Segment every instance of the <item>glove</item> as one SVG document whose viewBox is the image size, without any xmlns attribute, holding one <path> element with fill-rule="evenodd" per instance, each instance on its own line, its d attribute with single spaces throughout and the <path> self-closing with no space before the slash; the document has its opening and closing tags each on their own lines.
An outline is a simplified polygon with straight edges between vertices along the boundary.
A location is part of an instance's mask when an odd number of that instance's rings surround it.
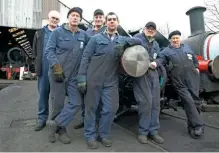
<svg viewBox="0 0 219 153">
<path fill-rule="evenodd" d="M 157 67 L 157 63 L 155 62 L 151 62 L 149 65 L 150 68 L 152 69 L 156 69 Z"/>
<path fill-rule="evenodd" d="M 81 75 L 83 76 L 78 76 L 77 79 L 78 84 L 77 82 L 77 84 L 79 91 L 83 94 L 87 93 L 86 92 L 87 85 L 86 76 Z"/>
<path fill-rule="evenodd" d="M 122 56 L 126 48 L 130 47 L 128 43 L 122 43 L 124 44 L 119 44 L 115 45 L 115 50 L 116 50 L 118 55 L 121 56 Z"/>
<path fill-rule="evenodd" d="M 55 77 L 55 81 L 58 82 L 63 82 L 65 77 L 64 78 L 64 74 L 62 68 L 60 64 L 55 64 L 52 68 L 53 73 Z"/>
</svg>

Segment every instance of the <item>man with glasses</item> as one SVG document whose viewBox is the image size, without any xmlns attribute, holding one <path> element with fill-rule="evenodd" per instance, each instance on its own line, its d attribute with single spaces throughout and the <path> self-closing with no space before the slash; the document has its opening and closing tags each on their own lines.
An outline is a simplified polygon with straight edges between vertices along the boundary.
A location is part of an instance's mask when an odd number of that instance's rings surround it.
<svg viewBox="0 0 219 153">
<path fill-rule="evenodd" d="M 159 46 L 154 37 L 156 34 L 156 24 L 153 22 L 148 22 L 145 27 L 142 33 L 136 34 L 134 37 L 141 39 L 143 47 L 147 50 L 149 55 L 150 61 L 149 68 L 148 70 L 143 76 L 136 78 L 133 79 L 133 87 L 134 95 L 136 100 L 139 105 L 138 109 L 139 121 L 138 135 L 137 138 L 139 142 L 144 144 L 148 143 L 148 139 L 147 138 L 148 136 L 153 140 L 158 143 L 163 143 L 164 139 L 158 135 L 158 130 L 160 127 L 159 119 L 160 109 L 160 92 L 159 75 L 157 70 L 153 64 L 153 61 L 156 59 L 157 55 L 160 51 L 160 50 Z"/>
<path fill-rule="evenodd" d="M 94 12 L 93 18 L 94 22 L 94 27 L 88 29 L 86 32 L 90 39 L 93 35 L 94 35 L 98 33 L 103 32 L 105 30 L 104 21 L 105 23 L 104 12 L 100 9 L 96 9 Z M 82 122 L 74 126 L 76 127 L 73 128 L 78 129 L 84 127 L 84 112 L 85 110 L 84 101 L 82 105 L 82 110 L 81 114 L 82 118 Z M 100 107 L 101 109 L 101 104 L 100 104 L 98 109 L 97 112 L 97 123 L 100 115 L 101 114 L 99 114 L 101 110 Z"/>
<path fill-rule="evenodd" d="M 53 111 L 52 116 L 52 120 L 48 122 L 49 128 L 49 141 L 53 144 L 56 140 L 55 134 L 58 131 L 60 141 L 65 144 L 71 143 L 71 139 L 69 137 L 66 132 L 66 128 L 70 122 L 74 119 L 75 113 L 80 110 L 82 102 L 82 98 L 80 93 L 77 87 L 77 76 L 83 51 L 88 39 L 86 32 L 78 28 L 78 26 L 82 19 L 82 9 L 78 7 L 73 7 L 75 8 L 70 9 L 67 15 L 69 23 L 64 23 L 61 27 L 57 29 L 52 33 L 47 45 L 46 52 L 47 58 L 49 62 L 50 67 L 49 76 L 51 88 L 52 107 Z M 68 103 L 64 105 L 65 97 L 67 93 L 69 99 Z"/>
<path fill-rule="evenodd" d="M 139 39 L 120 36 L 117 31 L 117 28 L 119 24 L 118 16 L 115 13 L 111 12 L 106 16 L 106 26 L 107 26 L 105 31 L 95 35 L 90 39 L 83 53 L 79 71 L 78 76 L 78 87 L 82 93 L 86 92 L 84 101 L 85 105 L 85 117 L 84 121 L 85 127 L 85 138 L 87 142 L 89 148 L 94 149 L 98 148 L 96 128 L 96 124 L 95 120 L 96 118 L 96 113 L 100 100 L 102 101 L 102 106 L 101 117 L 99 123 L 98 131 L 99 137 L 99 141 L 106 147 L 110 147 L 112 143 L 109 137 L 110 132 L 114 117 L 118 109 L 119 104 L 118 83 L 118 69 L 120 58 L 126 47 L 134 45 L 141 44 L 141 42 Z"/>
<path fill-rule="evenodd" d="M 35 56 L 35 65 L 36 69 L 35 70 L 38 77 L 38 91 L 39 95 L 38 106 L 38 122 L 34 130 L 36 131 L 40 131 L 41 130 L 45 127 L 47 119 L 48 119 L 49 111 L 49 100 L 50 88 L 48 76 L 49 66 L 47 58 L 45 56 L 45 50 L 47 43 L 48 40 L 52 32 L 56 28 L 57 28 L 59 22 L 60 16 L 59 12 L 58 12 L 54 10 L 49 12 L 48 17 L 48 25 L 44 26 L 41 30 L 36 31 L 33 42 L 33 53 Z"/>
</svg>

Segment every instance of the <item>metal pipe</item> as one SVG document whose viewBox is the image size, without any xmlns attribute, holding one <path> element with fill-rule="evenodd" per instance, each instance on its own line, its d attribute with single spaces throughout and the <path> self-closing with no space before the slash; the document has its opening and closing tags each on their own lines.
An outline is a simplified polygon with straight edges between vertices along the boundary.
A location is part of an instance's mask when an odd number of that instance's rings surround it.
<svg viewBox="0 0 219 153">
<path fill-rule="evenodd" d="M 205 33 L 205 28 L 204 21 L 203 12 L 207 11 L 206 10 L 206 8 L 205 7 L 197 6 L 195 7 L 194 7 L 190 9 L 186 12 L 186 15 L 188 15 L 190 19 L 190 24 L 191 36 L 197 35 L 198 34 Z"/>
<path fill-rule="evenodd" d="M 198 60 L 199 66 L 199 70 L 202 72 L 210 72 L 211 71 L 210 68 L 210 62 L 211 64 L 212 60 L 200 60 L 199 62 Z"/>
</svg>

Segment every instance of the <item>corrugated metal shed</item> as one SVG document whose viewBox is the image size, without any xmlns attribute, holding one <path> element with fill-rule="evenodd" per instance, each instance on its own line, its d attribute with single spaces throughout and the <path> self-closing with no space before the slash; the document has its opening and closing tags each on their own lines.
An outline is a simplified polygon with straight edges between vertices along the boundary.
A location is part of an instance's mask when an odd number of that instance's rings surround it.
<svg viewBox="0 0 219 153">
<path fill-rule="evenodd" d="M 49 11 L 54 10 L 60 11 L 60 3 L 56 0 L 0 0 L 0 26 L 14 27 L 23 28 L 31 28 L 37 29 L 42 27 L 42 21 L 46 19 L 47 19 Z"/>
<path fill-rule="evenodd" d="M 41 24 L 42 20 L 43 9 L 42 6 L 43 5 L 42 2 L 43 1 L 45 0 L 34 0 L 33 5 L 33 25 L 34 25 L 39 28 L 40 28 L 42 23 Z"/>
<path fill-rule="evenodd" d="M 55 10 L 59 11 L 60 9 L 60 3 L 56 0 L 43 0 L 42 5 L 43 12 L 42 13 L 42 19 L 47 19 L 48 15 L 48 14 L 51 10 Z"/>
<path fill-rule="evenodd" d="M 21 28 L 36 29 L 43 27 L 41 26 L 47 24 L 48 13 L 52 10 L 56 10 L 60 12 L 61 15 L 60 24 L 67 22 L 67 13 L 70 9 L 68 8 L 63 5 L 57 0 L 0 0 L 0 26 L 13 27 Z"/>
<path fill-rule="evenodd" d="M 42 0 L 1 0 L 0 9 L 0 19 L 1 17 L 0 24 L 2 26 L 14 27 L 25 28 L 39 28 L 41 24 L 39 24 L 39 20 L 41 23 L 42 9 Z"/>
</svg>

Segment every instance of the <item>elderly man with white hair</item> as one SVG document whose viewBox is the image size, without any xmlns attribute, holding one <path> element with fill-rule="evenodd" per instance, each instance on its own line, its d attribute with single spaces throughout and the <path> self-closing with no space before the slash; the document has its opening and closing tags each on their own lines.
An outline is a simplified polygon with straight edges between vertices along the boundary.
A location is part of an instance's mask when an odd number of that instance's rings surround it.
<svg viewBox="0 0 219 153">
<path fill-rule="evenodd" d="M 48 76 L 49 65 L 47 59 L 44 54 L 45 54 L 45 50 L 47 43 L 48 40 L 53 30 L 57 27 L 60 20 L 60 13 L 55 10 L 53 10 L 49 12 L 48 17 L 48 24 L 42 28 L 36 31 L 33 42 L 33 53 L 35 56 L 35 66 L 36 74 L 38 77 L 38 91 L 39 95 L 38 106 L 38 122 L 34 130 L 38 131 L 42 130 L 45 126 L 49 115 L 49 102 L 50 86 Z"/>
</svg>

